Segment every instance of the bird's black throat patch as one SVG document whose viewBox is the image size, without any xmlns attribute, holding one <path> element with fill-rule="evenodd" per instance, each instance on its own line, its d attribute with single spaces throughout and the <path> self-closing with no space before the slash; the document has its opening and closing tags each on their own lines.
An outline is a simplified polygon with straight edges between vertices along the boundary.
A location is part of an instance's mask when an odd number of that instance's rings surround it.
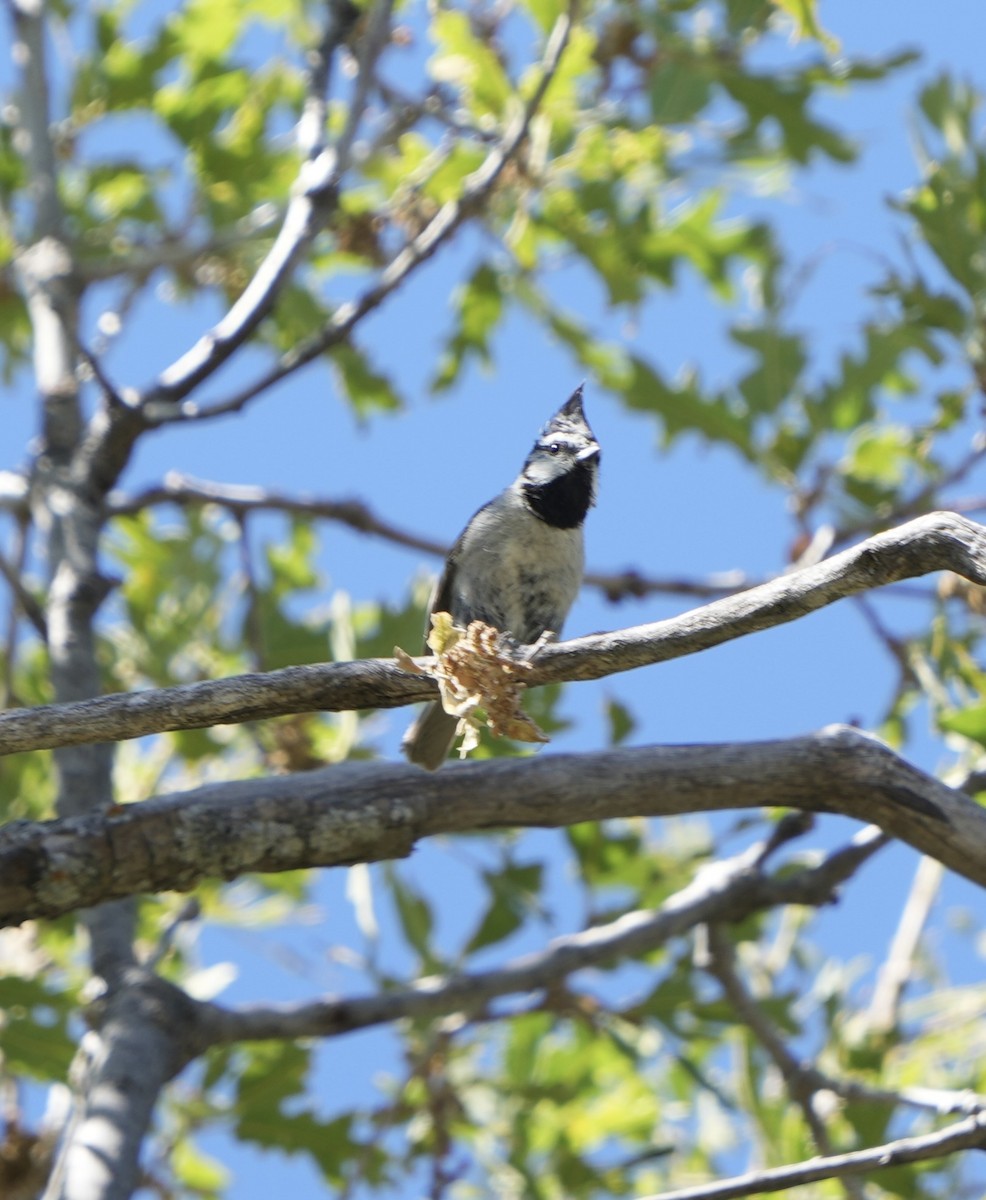
<svg viewBox="0 0 986 1200">
<path fill-rule="evenodd" d="M 542 484 L 523 483 L 522 487 L 524 498 L 535 515 L 549 525 L 561 529 L 574 528 L 582 524 L 593 499 L 593 478 L 594 466 L 586 462 L 578 462 L 570 470 L 549 482 Z"/>
</svg>

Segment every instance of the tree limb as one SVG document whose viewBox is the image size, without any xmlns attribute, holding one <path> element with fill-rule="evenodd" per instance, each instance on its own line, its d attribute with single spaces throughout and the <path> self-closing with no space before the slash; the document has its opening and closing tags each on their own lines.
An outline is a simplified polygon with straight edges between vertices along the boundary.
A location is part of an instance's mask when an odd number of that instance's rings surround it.
<svg viewBox="0 0 986 1200">
<path fill-rule="evenodd" d="M 664 621 L 544 646 L 532 661 L 527 684 L 593 679 L 695 653 L 742 636 L 794 620 L 845 597 L 892 582 L 946 569 L 978 582 L 986 582 L 986 528 L 954 514 L 934 513 L 877 535 L 825 561 Z M 248 721 L 307 711 L 338 711 L 372 707 L 393 707 L 436 697 L 437 685 L 429 678 L 401 670 L 392 659 L 309 665 L 141 692 L 104 696 L 75 703 L 14 710 L 0 714 L 0 755 L 41 748 L 126 739 L 161 732 Z"/>
<path fill-rule="evenodd" d="M 93 620 L 106 588 L 98 566 L 98 545 L 103 522 L 100 488 L 106 457 L 93 458 L 84 452 L 91 437 L 80 402 L 76 365 L 79 278 L 58 191 L 58 163 L 50 133 L 50 91 L 45 59 L 47 36 L 45 6 L 38 0 L 9 0 L 16 33 L 13 56 L 21 78 L 17 138 L 26 141 L 26 160 L 34 202 L 31 244 L 17 255 L 16 266 L 32 326 L 35 379 L 42 406 L 42 444 L 34 463 L 32 504 L 47 535 L 47 561 L 51 572 L 46 619 L 51 679 L 57 699 L 72 702 L 98 694 L 101 680 L 95 653 Z M 133 961 L 134 901 L 129 898 L 81 912 L 79 921 L 89 936 L 89 955 L 94 974 L 108 983 L 116 999 L 113 1034 L 104 1054 L 94 1057 L 71 1136 L 62 1140 L 44 1200 L 125 1200 L 135 1184 L 141 1142 L 160 1089 L 152 1074 L 156 1049 L 175 1038 L 167 1028 L 151 1029 L 147 1015 L 120 984 Z M 58 778 L 57 811 L 64 817 L 105 810 L 112 804 L 112 746 L 59 747 L 55 755 Z M 119 431 L 131 416 L 122 405 L 105 405 L 92 425 L 110 430 L 109 448 L 119 461 L 121 442 Z M 147 1050 L 143 1062 L 136 1048 Z"/>
<path fill-rule="evenodd" d="M 910 766 L 882 743 L 849 727 L 835 726 L 807 736 L 770 742 L 621 749 L 591 754 L 493 760 L 449 765 L 433 775 L 402 764 L 349 763 L 296 775 L 218 784 L 100 813 L 51 822 L 13 822 L 0 832 L 0 925 L 59 914 L 114 897 L 166 890 L 190 890 L 202 879 L 406 857 L 421 837 L 497 828 L 566 826 L 584 821 L 772 806 L 842 814 L 875 824 L 975 882 L 986 886 L 986 813 L 969 798 Z"/>
</svg>

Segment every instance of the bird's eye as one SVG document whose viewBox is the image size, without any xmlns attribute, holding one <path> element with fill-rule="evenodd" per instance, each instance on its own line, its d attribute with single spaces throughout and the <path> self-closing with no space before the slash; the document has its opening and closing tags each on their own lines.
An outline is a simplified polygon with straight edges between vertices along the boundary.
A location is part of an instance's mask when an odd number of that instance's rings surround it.
<svg viewBox="0 0 986 1200">
<path fill-rule="evenodd" d="M 547 449 L 550 455 L 556 455 L 560 452 L 562 447 L 559 443 L 555 442 L 548 445 Z"/>
</svg>

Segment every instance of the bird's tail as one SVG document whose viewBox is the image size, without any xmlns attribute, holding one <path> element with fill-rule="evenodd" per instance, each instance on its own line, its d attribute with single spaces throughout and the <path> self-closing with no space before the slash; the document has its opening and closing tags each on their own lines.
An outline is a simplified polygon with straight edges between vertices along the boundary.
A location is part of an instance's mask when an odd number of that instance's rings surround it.
<svg viewBox="0 0 986 1200">
<path fill-rule="evenodd" d="M 444 711 L 439 701 L 426 706 L 406 732 L 401 744 L 401 749 L 410 761 L 429 770 L 435 770 L 442 765 L 454 740 L 458 719 Z"/>
</svg>

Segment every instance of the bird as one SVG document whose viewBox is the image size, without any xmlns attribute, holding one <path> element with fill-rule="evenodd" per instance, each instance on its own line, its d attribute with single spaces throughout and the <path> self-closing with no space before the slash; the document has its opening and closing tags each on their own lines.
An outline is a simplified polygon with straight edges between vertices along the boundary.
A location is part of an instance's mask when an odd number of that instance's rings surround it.
<svg viewBox="0 0 986 1200">
<path fill-rule="evenodd" d="M 448 612 L 459 627 L 479 620 L 527 646 L 551 634 L 558 636 L 580 586 L 584 567 L 583 522 L 595 501 L 601 450 L 583 412 L 583 389 L 581 384 L 545 425 L 514 482 L 476 512 L 453 545 L 431 600 L 429 614 Z M 401 748 L 410 761 L 433 771 L 445 761 L 455 736 L 457 720 L 437 701 L 428 703 L 404 735 Z"/>
</svg>

